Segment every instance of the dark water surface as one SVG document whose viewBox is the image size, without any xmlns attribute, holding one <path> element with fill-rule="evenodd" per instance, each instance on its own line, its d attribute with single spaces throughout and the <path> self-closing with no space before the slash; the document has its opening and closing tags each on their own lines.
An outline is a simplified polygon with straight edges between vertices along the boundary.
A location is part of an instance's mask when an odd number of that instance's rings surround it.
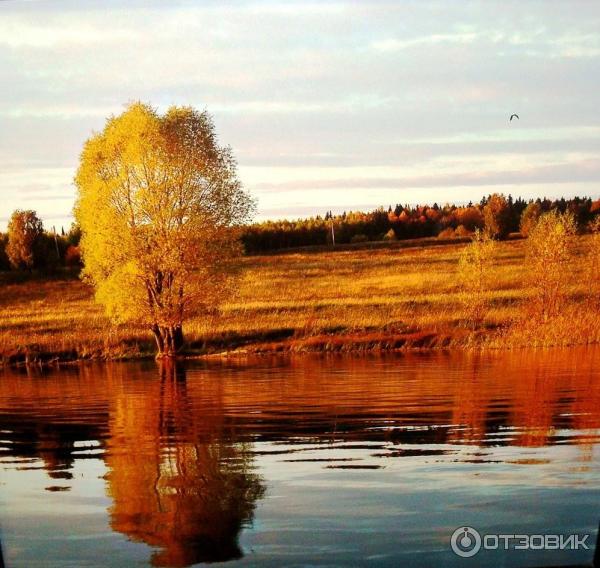
<svg viewBox="0 0 600 568">
<path fill-rule="evenodd" d="M 448 542 L 455 528 L 468 524 L 483 533 L 589 533 L 592 550 L 600 515 L 600 350 L 582 349 L 538 352 L 415 355 L 365 358 L 331 358 L 263 359 L 253 362 L 190 364 L 174 369 L 152 363 L 89 365 L 42 372 L 0 371 L 0 537 L 7 567 L 132 566 L 188 566 L 196 563 L 225 561 L 264 566 L 316 565 L 407 566 L 536 566 L 591 562 L 593 550 L 538 551 L 483 551 L 469 560 L 453 555 Z"/>
</svg>

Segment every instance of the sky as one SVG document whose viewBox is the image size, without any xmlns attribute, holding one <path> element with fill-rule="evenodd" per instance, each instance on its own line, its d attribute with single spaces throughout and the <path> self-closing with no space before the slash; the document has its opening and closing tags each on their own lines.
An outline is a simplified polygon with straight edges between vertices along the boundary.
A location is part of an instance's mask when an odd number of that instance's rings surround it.
<svg viewBox="0 0 600 568">
<path fill-rule="evenodd" d="M 128 102 L 141 99 L 164 111 L 171 105 L 190 105 L 212 113 L 221 144 L 230 145 L 238 161 L 240 181 L 258 200 L 258 219 L 310 216 L 328 211 L 365 210 L 397 203 L 469 202 L 496 191 L 526 197 L 600 196 L 600 1 L 546 0 L 447 2 L 412 1 L 316 2 L 267 1 L 231 2 L 188 1 L 0 0 L 0 230 L 15 208 L 36 210 L 48 228 L 69 225 L 76 192 L 73 181 L 82 145 L 92 132 L 101 130 L 108 116 L 120 113 Z M 521 118 L 509 122 L 512 112 Z"/>
</svg>

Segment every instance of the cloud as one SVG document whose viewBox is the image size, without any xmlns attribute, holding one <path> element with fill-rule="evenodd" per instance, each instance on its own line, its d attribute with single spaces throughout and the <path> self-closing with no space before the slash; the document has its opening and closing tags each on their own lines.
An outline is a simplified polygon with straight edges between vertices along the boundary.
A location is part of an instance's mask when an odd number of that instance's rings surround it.
<svg viewBox="0 0 600 568">
<path fill-rule="evenodd" d="M 11 118 L 35 118 L 39 119 L 60 118 L 78 119 L 84 117 L 99 117 L 104 118 L 115 113 L 116 109 L 113 105 L 101 106 L 93 106 L 88 104 L 80 103 L 71 104 L 67 103 L 59 104 L 25 104 L 3 108 L 0 107 L 0 117 Z"/>
<path fill-rule="evenodd" d="M 433 174 L 396 177 L 346 177 L 334 179 L 311 179 L 274 183 L 261 183 L 254 186 L 255 190 L 284 192 L 296 190 L 316 191 L 323 189 L 391 189 L 454 188 L 452 187 L 511 185 L 544 184 L 594 182 L 600 179 L 600 163 L 595 157 L 579 161 L 526 168 L 487 171 L 478 169 L 469 171 L 431 173 Z"/>
<path fill-rule="evenodd" d="M 482 37 L 481 33 L 473 33 L 437 34 L 429 35 L 407 39 L 401 39 L 391 38 L 373 41 L 370 45 L 370 48 L 379 52 L 396 52 L 411 48 L 418 48 L 423 46 L 427 46 L 445 44 L 473 44 L 477 39 Z"/>
<path fill-rule="evenodd" d="M 226 5 L 216 2 L 133 0 L 125 4 L 116 0 L 56 0 L 52 2 L 0 2 L 0 79 L 5 86 L 0 104 L 0 193 L 9 209 L 32 195 L 61 197 L 43 200 L 46 214 L 69 216 L 70 183 L 84 140 L 130 100 L 146 100 L 162 110 L 173 104 L 190 104 L 213 113 L 221 142 L 231 145 L 239 160 L 241 180 L 259 194 L 261 211 L 304 206 L 302 192 L 315 208 L 349 199 L 359 204 L 388 202 L 398 186 L 451 200 L 459 187 L 477 194 L 489 183 L 527 193 L 543 180 L 554 188 L 582 188 L 600 181 L 600 173 L 586 162 L 600 152 L 600 121 L 596 105 L 600 86 L 600 7 L 595 2 L 466 2 L 451 6 L 436 1 L 402 2 L 325 2 L 241 1 Z M 522 116 L 518 124 L 507 124 L 512 111 Z M 353 192 L 346 190 L 348 183 L 360 186 Z"/>
</svg>

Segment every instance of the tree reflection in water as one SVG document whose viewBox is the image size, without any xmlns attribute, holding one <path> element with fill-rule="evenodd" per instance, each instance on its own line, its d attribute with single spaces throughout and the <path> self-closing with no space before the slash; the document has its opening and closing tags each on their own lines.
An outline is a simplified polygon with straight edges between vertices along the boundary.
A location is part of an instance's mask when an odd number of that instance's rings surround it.
<svg viewBox="0 0 600 568">
<path fill-rule="evenodd" d="M 593 475 L 600 435 L 600 349 L 529 352 L 474 353 L 348 358 L 292 358 L 188 363 L 189 372 L 167 364 L 158 371 L 154 363 L 84 365 L 32 372 L 4 369 L 0 375 L 0 459 L 4 468 L 27 471 L 43 468 L 53 483 L 41 491 L 64 491 L 61 507 L 68 522 L 78 522 L 83 475 L 91 476 L 106 465 L 106 490 L 110 498 L 109 521 L 114 531 L 155 548 L 151 561 L 156 566 L 178 566 L 240 558 L 242 553 L 238 540 L 241 530 L 252 521 L 257 500 L 264 494 L 264 480 L 257 475 L 252 457 L 281 453 L 280 462 L 290 476 L 314 459 L 297 452 L 323 450 L 318 457 L 334 480 L 339 458 L 370 464 L 403 467 L 402 460 L 438 471 L 442 482 L 454 463 L 497 466 L 501 474 L 517 465 L 526 475 L 545 462 L 563 473 L 555 478 L 566 485 L 583 472 Z M 397 491 L 418 491 L 421 480 L 418 476 Z M 39 487 L 34 470 L 30 482 L 22 482 L 34 496 Z M 563 463 L 567 445 L 577 445 L 579 450 Z M 105 461 L 81 471 L 86 460 Z M 273 466 L 269 457 L 263 465 Z"/>
<path fill-rule="evenodd" d="M 160 379 L 154 391 L 135 392 L 135 382 L 124 385 L 114 401 L 115 411 L 112 415 L 106 459 L 109 468 L 108 491 L 113 500 L 111 511 L 111 527 L 133 539 L 161 548 L 151 556 L 153 566 L 187 566 L 194 563 L 225 561 L 243 556 L 238 541 L 240 530 L 252 520 L 256 501 L 264 494 L 264 487 L 259 476 L 253 472 L 247 446 L 228 439 L 222 413 L 207 413 L 202 415 L 192 412 L 187 393 L 185 370 L 166 361 L 160 365 Z"/>
</svg>

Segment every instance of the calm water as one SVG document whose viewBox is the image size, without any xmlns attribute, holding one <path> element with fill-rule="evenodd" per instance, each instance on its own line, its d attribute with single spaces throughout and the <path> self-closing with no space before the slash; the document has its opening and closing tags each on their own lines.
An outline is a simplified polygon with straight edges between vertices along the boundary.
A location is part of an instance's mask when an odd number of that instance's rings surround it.
<svg viewBox="0 0 600 568">
<path fill-rule="evenodd" d="M 591 561 L 593 551 L 483 551 L 469 560 L 453 555 L 448 541 L 455 528 L 468 524 L 483 533 L 589 533 L 593 545 L 600 515 L 600 349 L 533 353 L 412 355 L 380 358 L 333 358 L 265 359 L 249 364 L 197 364 L 162 370 L 155 363 L 91 365 L 41 373 L 8 371 L 0 374 L 0 532 L 5 561 L 8 567 L 131 566 L 185 566 L 205 562 L 236 562 L 241 565 L 492 566 L 539 566 Z"/>
</svg>

